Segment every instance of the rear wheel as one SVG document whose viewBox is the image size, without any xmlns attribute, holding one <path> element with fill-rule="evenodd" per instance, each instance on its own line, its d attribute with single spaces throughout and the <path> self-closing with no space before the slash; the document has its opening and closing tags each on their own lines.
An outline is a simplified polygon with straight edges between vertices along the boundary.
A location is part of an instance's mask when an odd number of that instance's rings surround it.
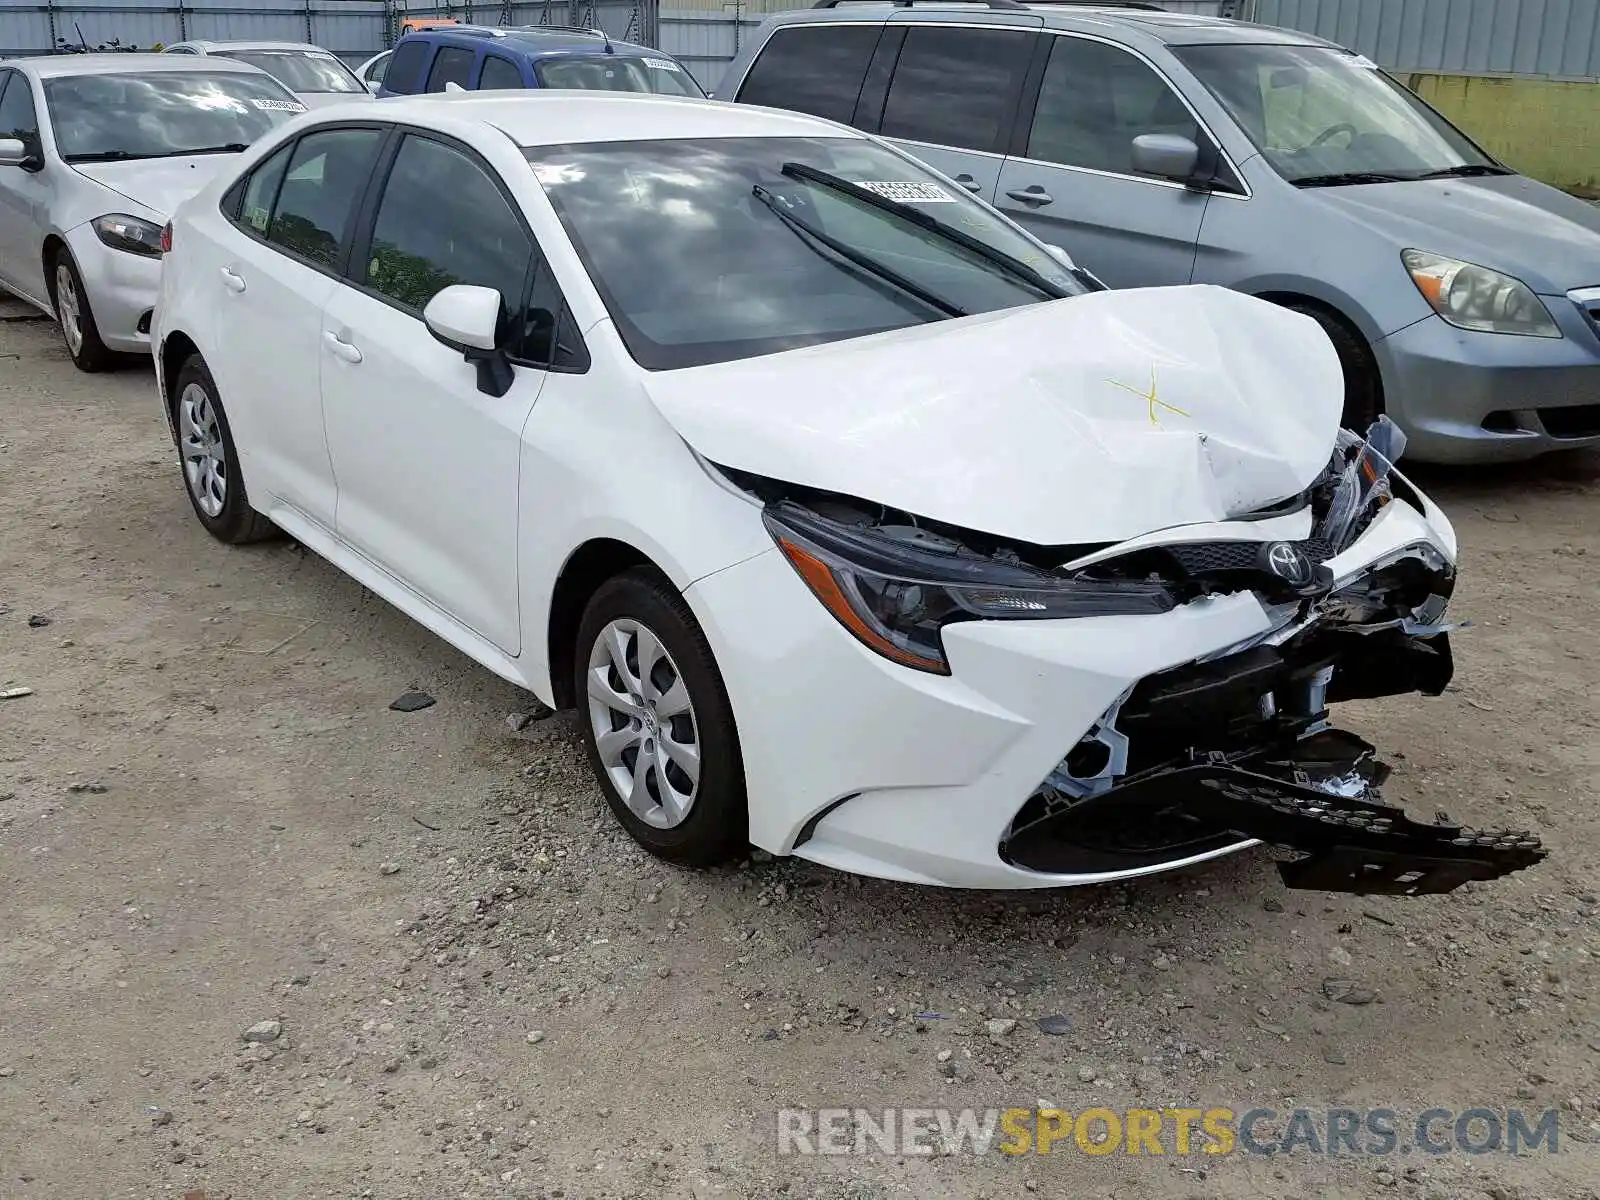
<svg viewBox="0 0 1600 1200">
<path fill-rule="evenodd" d="M 1316 320 L 1328 336 L 1338 356 L 1344 374 L 1345 396 L 1342 417 L 1342 426 L 1363 434 L 1383 412 L 1382 385 L 1376 361 L 1364 338 L 1337 316 L 1317 306 L 1300 303 L 1288 303 L 1285 307 Z"/>
<path fill-rule="evenodd" d="M 52 265 L 51 288 L 58 322 L 67 348 L 74 363 L 80 370 L 90 373 L 104 371 L 115 364 L 118 356 L 106 347 L 101 338 L 78 270 L 69 251 L 62 247 L 56 254 Z"/>
<path fill-rule="evenodd" d="M 217 389 L 204 360 L 197 353 L 184 361 L 174 381 L 174 423 L 178 431 L 178 449 L 186 490 L 197 517 L 211 535 L 226 543 L 241 544 L 272 536 L 277 530 L 270 520 L 251 508 L 238 465 L 238 456 Z"/>
<path fill-rule="evenodd" d="M 741 757 L 731 706 L 708 643 L 683 598 L 654 570 L 636 569 L 603 583 L 589 603 L 579 627 L 574 679 L 589 760 L 614 814 L 634 839 L 658 857 L 687 865 L 710 866 L 740 854 L 747 845 L 747 801 Z"/>
</svg>

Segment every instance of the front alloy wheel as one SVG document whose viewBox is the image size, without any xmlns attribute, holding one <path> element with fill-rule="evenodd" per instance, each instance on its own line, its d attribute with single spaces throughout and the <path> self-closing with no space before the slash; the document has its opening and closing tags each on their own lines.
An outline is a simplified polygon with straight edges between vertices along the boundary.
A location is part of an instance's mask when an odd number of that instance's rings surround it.
<svg viewBox="0 0 1600 1200">
<path fill-rule="evenodd" d="M 57 318 L 66 347 L 75 365 L 81 370 L 92 373 L 108 369 L 117 358 L 102 341 L 79 273 L 70 253 L 63 248 L 58 251 L 50 279 Z"/>
<path fill-rule="evenodd" d="M 614 814 L 639 844 L 664 859 L 691 865 L 711 865 L 739 854 L 747 845 L 747 804 L 741 756 L 731 706 L 708 643 L 684 600 L 656 571 L 641 567 L 609 580 L 595 592 L 580 624 L 575 667 L 575 691 L 585 716 L 582 727 L 589 759 Z"/>
</svg>

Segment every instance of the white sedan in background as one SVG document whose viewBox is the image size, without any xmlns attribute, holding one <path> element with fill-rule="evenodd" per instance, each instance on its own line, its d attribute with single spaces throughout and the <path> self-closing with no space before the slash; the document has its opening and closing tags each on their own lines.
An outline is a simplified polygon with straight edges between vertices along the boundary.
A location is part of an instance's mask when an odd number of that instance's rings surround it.
<svg viewBox="0 0 1600 1200">
<path fill-rule="evenodd" d="M 267 72 L 289 89 L 309 108 L 370 99 L 371 91 L 343 61 L 329 51 L 313 44 L 276 41 L 214 40 L 191 40 L 167 46 L 163 53 L 177 55 L 212 56 L 246 63 Z"/>
<path fill-rule="evenodd" d="M 197 519 L 227 543 L 285 530 L 487 667 L 579 718 L 596 778 L 617 818 L 644 847 L 672 861 L 707 864 L 756 846 L 864 873 L 940 885 L 1019 888 L 1098 882 L 1199 862 L 1265 840 L 1301 853 L 1284 871 L 1291 885 L 1361 891 L 1434 892 L 1537 862 L 1538 839 L 1413 823 L 1381 800 L 1374 748 L 1330 726 L 1328 702 L 1444 689 L 1452 670 L 1443 610 L 1454 583 L 1455 534 L 1438 509 L 1391 468 L 1394 428 L 1341 434 L 1342 375 L 1332 345 L 1313 320 L 1217 287 L 1098 292 L 1061 256 L 907 155 L 850 129 L 797 114 L 661 97 L 478 94 L 394 99 L 363 119 L 312 113 L 271 137 L 174 215 L 157 319 L 159 387 Z"/>
<path fill-rule="evenodd" d="M 162 228 L 173 208 L 255 139 L 306 109 L 269 76 L 243 63 L 118 53 L 37 57 L 0 62 L 0 287 L 58 318 L 68 350 L 78 368 L 92 372 L 108 366 L 119 352 L 150 353 L 150 320 L 159 282 Z"/>
</svg>

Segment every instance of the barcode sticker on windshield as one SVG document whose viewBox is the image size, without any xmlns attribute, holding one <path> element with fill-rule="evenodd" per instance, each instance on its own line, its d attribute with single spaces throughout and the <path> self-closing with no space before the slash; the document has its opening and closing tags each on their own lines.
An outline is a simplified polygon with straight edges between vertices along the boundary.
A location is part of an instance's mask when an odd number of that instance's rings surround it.
<svg viewBox="0 0 1600 1200">
<path fill-rule="evenodd" d="M 273 111 L 281 111 L 299 113 L 307 111 L 306 106 L 294 101 L 251 98 L 251 102 L 258 110 Z"/>
<path fill-rule="evenodd" d="M 682 68 L 676 63 L 670 60 L 647 57 L 642 60 L 646 66 L 653 69 L 669 71 L 680 71 Z"/>
<path fill-rule="evenodd" d="M 934 203 L 955 203 L 955 198 L 941 188 L 931 184 L 918 182 L 864 181 L 857 181 L 857 186 L 900 203 L 911 204 Z"/>
<path fill-rule="evenodd" d="M 1350 60 L 1352 64 L 1360 68 L 1368 70 L 1379 70 L 1378 65 L 1370 59 L 1363 55 L 1356 54 L 1351 56 Z"/>
</svg>

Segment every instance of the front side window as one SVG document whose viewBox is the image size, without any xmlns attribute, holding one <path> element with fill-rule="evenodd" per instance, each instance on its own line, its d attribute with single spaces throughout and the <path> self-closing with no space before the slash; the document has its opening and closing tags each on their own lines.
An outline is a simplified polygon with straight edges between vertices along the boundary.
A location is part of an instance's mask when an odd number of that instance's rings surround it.
<svg viewBox="0 0 1600 1200">
<path fill-rule="evenodd" d="M 417 314 L 442 288 L 460 283 L 493 288 L 501 295 L 511 354 L 520 358 L 535 326 L 553 325 L 553 313 L 541 323 L 523 311 L 523 300 L 535 248 L 499 187 L 477 162 L 455 149 L 427 138 L 410 134 L 401 145 L 378 207 L 364 278 L 365 285 Z"/>
<path fill-rule="evenodd" d="M 1173 51 L 1228 111 L 1270 165 L 1289 182 L 1301 185 L 1378 182 L 1453 174 L 1497 174 L 1505 172 L 1467 138 L 1415 96 L 1363 58 L 1328 47 L 1260 44 L 1220 44 L 1177 48 Z"/>
<path fill-rule="evenodd" d="M 893 151 L 864 139 L 820 137 L 650 141 L 530 148 L 525 152 L 635 360 L 648 369 L 670 369 L 719 362 L 1042 301 L 1084 290 L 1067 269 L 997 213 Z M 861 194 L 899 202 L 898 209 L 863 200 Z M 974 239 L 977 251 L 956 238 Z"/>
<path fill-rule="evenodd" d="M 44 81 L 44 93 L 57 150 L 66 162 L 112 161 L 242 151 L 263 135 L 306 109 L 271 78 L 236 72 L 149 71 L 142 73 L 85 75 L 52 78 Z"/>
<path fill-rule="evenodd" d="M 744 81 L 737 98 L 740 102 L 794 110 L 846 124 L 850 124 L 881 29 L 874 25 L 781 28 L 771 36 Z"/>
<path fill-rule="evenodd" d="M 522 75 L 517 65 L 508 59 L 496 54 L 488 54 L 485 58 L 481 67 L 478 88 L 482 90 L 500 90 L 521 89 L 523 85 Z"/>
<path fill-rule="evenodd" d="M 563 56 L 536 63 L 534 69 L 542 87 L 556 89 L 602 90 L 698 97 L 705 95 L 698 85 L 676 61 L 663 57 L 634 58 L 611 56 L 578 57 Z"/>
<path fill-rule="evenodd" d="M 880 129 L 883 136 L 996 153 L 1004 152 L 1008 124 L 1034 44 L 1034 34 L 1016 31 L 922 26 L 909 29 L 890 84 Z"/>
<path fill-rule="evenodd" d="M 467 90 L 476 54 L 475 50 L 458 47 L 444 46 L 438 50 L 429 73 L 426 89 L 429 93 L 444 92 L 449 84 Z"/>
<path fill-rule="evenodd" d="M 1027 145 L 1027 158 L 1109 172 L 1132 173 L 1132 140 L 1144 134 L 1175 134 L 1199 143 L 1200 133 L 1197 121 L 1179 97 L 1151 67 L 1118 47 L 1081 38 L 1056 36 L 1041 84 Z"/>
<path fill-rule="evenodd" d="M 268 73 L 294 93 L 362 93 L 366 90 L 353 73 L 336 57 L 326 52 L 263 50 L 228 50 L 217 52 L 219 57 L 225 57 L 246 63 Z"/>
<path fill-rule="evenodd" d="M 306 135 L 297 143 L 278 192 L 267 236 L 269 241 L 316 264 L 329 267 L 336 266 L 351 212 L 371 173 L 374 157 L 383 135 L 376 129 L 336 129 Z"/>
<path fill-rule="evenodd" d="M 37 119 L 29 80 L 18 71 L 0 73 L 0 138 L 21 140 L 25 146 L 36 151 L 39 135 Z"/>
<path fill-rule="evenodd" d="M 428 42 L 418 41 L 404 41 L 396 47 L 388 61 L 383 77 L 385 89 L 398 94 L 414 94 L 418 87 L 418 77 L 428 50 Z"/>
<path fill-rule="evenodd" d="M 381 83 L 385 77 L 386 70 L 392 56 L 389 52 L 377 57 L 365 68 L 364 75 L 365 80 L 370 83 Z"/>
</svg>

